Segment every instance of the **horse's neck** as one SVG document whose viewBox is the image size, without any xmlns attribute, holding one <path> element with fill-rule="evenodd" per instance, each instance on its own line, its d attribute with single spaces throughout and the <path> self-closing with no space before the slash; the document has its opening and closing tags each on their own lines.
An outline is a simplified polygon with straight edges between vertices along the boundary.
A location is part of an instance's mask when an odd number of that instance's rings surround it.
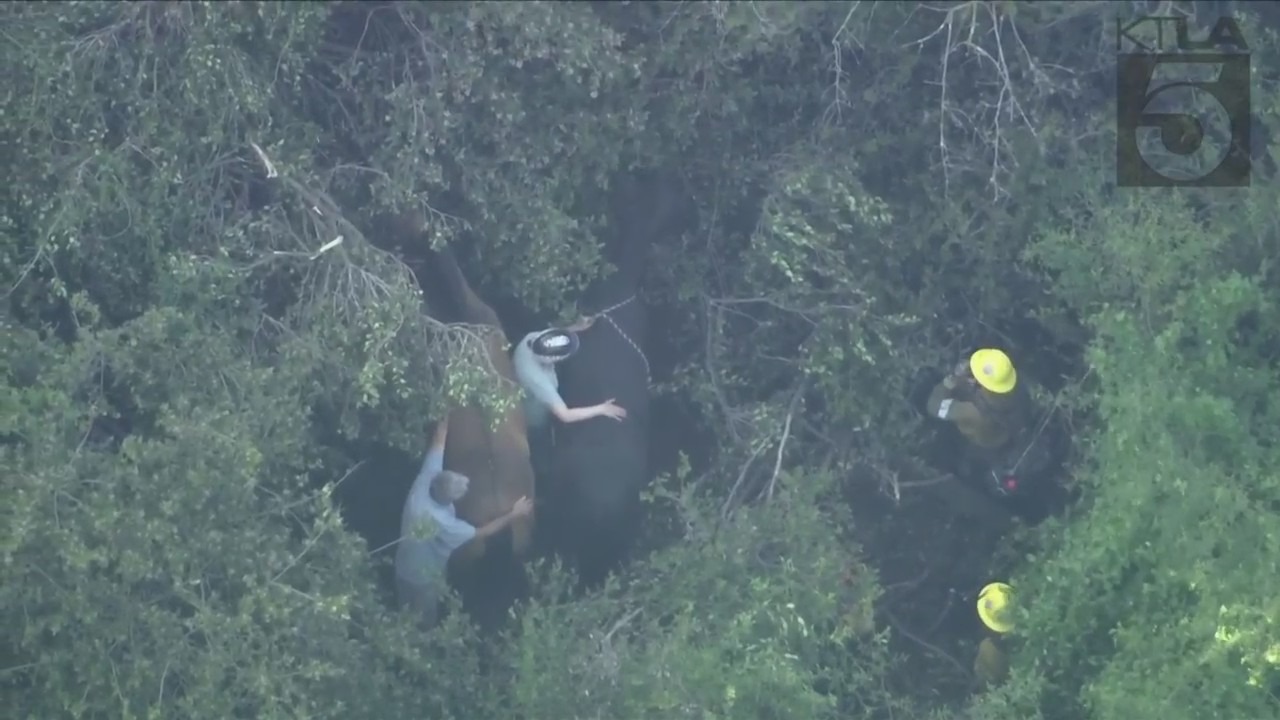
<svg viewBox="0 0 1280 720">
<path fill-rule="evenodd" d="M 468 465 L 468 470 L 476 472 L 478 463 L 492 463 L 495 454 L 504 448 L 523 446 L 527 452 L 527 443 L 525 421 L 521 407 L 517 404 L 507 411 L 496 428 L 491 425 L 483 410 L 478 407 L 468 406 L 454 409 L 450 415 L 449 441 L 446 447 L 446 460 Z"/>
<path fill-rule="evenodd" d="M 515 381 L 515 374 L 513 362 L 507 350 L 505 336 L 501 329 L 497 327 L 486 327 L 487 336 L 485 342 L 487 354 L 498 374 L 505 379 Z"/>
</svg>

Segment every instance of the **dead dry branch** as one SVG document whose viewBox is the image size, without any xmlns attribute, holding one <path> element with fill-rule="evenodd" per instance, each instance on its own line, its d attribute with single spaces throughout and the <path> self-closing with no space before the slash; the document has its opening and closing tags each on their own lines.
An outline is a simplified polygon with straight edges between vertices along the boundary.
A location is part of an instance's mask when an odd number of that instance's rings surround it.
<svg viewBox="0 0 1280 720">
<path fill-rule="evenodd" d="M 707 326 L 704 336 L 703 366 L 712 392 L 720 408 L 726 431 L 735 445 L 752 446 L 752 438 L 759 435 L 756 420 L 751 412 L 733 401 L 726 390 L 726 362 L 722 356 L 725 339 L 725 325 L 731 317 L 740 317 L 755 323 L 763 322 L 758 316 L 751 314 L 752 309 L 762 309 L 771 313 L 779 313 L 810 328 L 817 328 L 824 318 L 836 314 L 863 314 L 867 305 L 834 302 L 802 307 L 789 304 L 779 299 L 765 296 L 749 297 L 712 297 L 704 295 L 702 299 Z"/>
<path fill-rule="evenodd" d="M 488 352 L 489 336 L 501 329 L 460 323 L 443 323 L 424 313 L 421 302 L 422 293 L 413 270 L 395 255 L 374 245 L 341 211 L 329 195 L 283 172 L 258 144 L 251 144 L 268 178 L 280 184 L 295 212 L 281 212 L 272 216 L 270 236 L 283 240 L 284 248 L 260 250 L 257 257 L 239 268 L 247 273 L 269 266 L 278 270 L 282 265 L 302 276 L 297 285 L 299 300 L 291 316 L 298 327 L 332 324 L 364 330 L 368 335 L 367 352 L 371 357 L 384 353 L 403 353 L 425 360 L 437 375 L 452 363 L 481 368 L 499 393 L 509 392 L 511 383 L 497 371 Z"/>
<path fill-rule="evenodd" d="M 844 36 L 855 13 L 861 4 L 861 0 L 856 0 L 850 6 L 841 23 L 830 40 L 830 48 L 832 81 L 830 92 L 832 99 L 824 114 L 823 121 L 826 124 L 842 122 L 844 108 L 853 108 L 845 89 L 847 78 L 847 73 L 844 68 L 844 60 L 846 53 Z M 851 42 L 861 50 L 863 44 L 851 33 Z"/>
<path fill-rule="evenodd" d="M 936 48 L 939 66 L 934 84 L 940 89 L 936 114 L 938 154 L 946 193 L 956 173 L 983 171 L 994 201 L 1008 197 L 1006 180 L 1019 163 L 1010 139 L 1015 129 L 1026 131 L 1036 143 L 1040 140 L 1037 108 L 1043 98 L 1073 86 L 1075 71 L 1042 60 L 1031 51 L 1012 13 L 1006 11 L 1005 4 L 986 0 L 970 0 L 949 6 L 923 5 L 921 10 L 942 15 L 935 29 L 903 46 L 923 52 Z"/>
<path fill-rule="evenodd" d="M 793 390 L 784 414 L 776 431 L 758 435 L 752 444 L 752 451 L 740 470 L 735 482 L 721 507 L 721 519 L 728 519 L 737 507 L 761 497 L 767 502 L 773 499 L 783 468 L 784 457 L 789 442 L 793 437 L 793 425 L 802 404 L 806 385 L 802 381 Z M 772 466 L 768 474 L 757 471 L 757 462 L 770 447 L 774 449 Z"/>
</svg>

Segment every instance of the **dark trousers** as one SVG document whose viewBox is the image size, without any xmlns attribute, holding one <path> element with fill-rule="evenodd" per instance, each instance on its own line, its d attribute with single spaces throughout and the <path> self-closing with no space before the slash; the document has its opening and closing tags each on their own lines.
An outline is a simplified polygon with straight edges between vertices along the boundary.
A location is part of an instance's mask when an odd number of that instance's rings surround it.
<svg viewBox="0 0 1280 720">
<path fill-rule="evenodd" d="M 398 600 L 401 606 L 409 610 L 417 616 L 424 627 L 429 628 L 434 627 L 438 619 L 439 594 L 436 585 L 411 583 L 397 576 L 396 581 Z"/>
</svg>

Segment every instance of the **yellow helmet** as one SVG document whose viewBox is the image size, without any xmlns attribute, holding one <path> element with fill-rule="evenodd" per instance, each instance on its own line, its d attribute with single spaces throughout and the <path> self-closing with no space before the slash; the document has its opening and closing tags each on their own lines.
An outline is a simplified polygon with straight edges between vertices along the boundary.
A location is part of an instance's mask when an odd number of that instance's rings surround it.
<svg viewBox="0 0 1280 720">
<path fill-rule="evenodd" d="M 970 369 L 974 377 L 981 386 L 992 392 L 1002 394 L 1012 391 L 1016 385 L 1017 375 L 1010 359 L 1003 351 L 996 349 L 980 349 L 973 353 L 970 359 Z"/>
<path fill-rule="evenodd" d="M 990 629 L 1001 634 L 1009 632 L 1014 626 L 1013 620 L 1009 617 L 1013 591 L 1009 585 L 1001 582 L 994 582 L 983 587 L 978 596 L 977 609 L 979 616 L 984 624 Z"/>
</svg>

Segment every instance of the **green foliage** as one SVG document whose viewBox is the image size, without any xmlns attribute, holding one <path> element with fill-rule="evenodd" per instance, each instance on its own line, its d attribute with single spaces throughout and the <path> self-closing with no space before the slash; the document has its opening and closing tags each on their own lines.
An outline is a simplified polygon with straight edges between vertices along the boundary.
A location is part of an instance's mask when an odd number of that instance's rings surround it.
<svg viewBox="0 0 1280 720">
<path fill-rule="evenodd" d="M 421 669 L 429 662 L 406 638 L 407 624 L 386 612 L 375 592 L 362 544 L 345 530 L 331 500 L 332 480 L 316 490 L 308 480 L 314 446 L 308 437 L 309 425 L 297 412 L 307 368 L 256 367 L 215 329 L 172 309 L 157 309 L 108 332 L 85 333 L 73 349 L 56 353 L 30 335 L 9 366 L 33 366 L 34 356 L 46 359 L 8 392 L 7 406 L 18 408 L 5 432 L 18 441 L 6 449 L 3 605 L 21 611 L 20 621 L 7 624 L 6 654 L 24 661 L 6 673 L 7 704 L 29 717 L 346 717 L 362 692 L 375 692 L 377 708 L 394 715 L 410 712 L 394 666 L 404 660 Z M 113 421 L 134 424 L 134 432 L 117 445 L 108 436 Z M 431 701 L 431 694 L 413 693 L 413 706 Z M 441 662 L 468 663 L 465 653 Z M 350 674 L 352 663 L 368 671 Z"/>
<path fill-rule="evenodd" d="M 1091 717 L 1259 717 L 1274 714 L 1275 630 L 1266 619 L 1274 612 L 1277 532 L 1274 505 L 1280 487 L 1269 469 L 1278 461 L 1269 438 L 1280 388 L 1276 381 L 1277 307 L 1268 288 L 1275 282 L 1266 266 L 1244 275 L 1234 269 L 1258 241 L 1247 224 L 1202 223 L 1191 212 L 1196 197 L 1133 198 L 1125 207 L 1087 208 L 1095 219 L 1071 233 L 1050 233 L 1036 246 L 1039 256 L 1057 258 L 1063 296 L 1089 318 L 1097 334 L 1089 360 L 1101 382 L 1098 429 L 1091 469 L 1081 478 L 1092 495 L 1090 512 L 1044 542 L 1052 549 L 1017 580 L 1028 602 L 1026 647 L 1019 656 L 1025 669 L 1034 667 L 1054 682 L 1042 692 L 1089 709 Z M 1274 190 L 1243 199 L 1239 219 L 1251 217 L 1250 205 L 1275 203 Z M 1128 264 L 1088 261 L 1097 256 L 1129 259 Z M 1274 231 L 1263 242 L 1275 245 Z M 1146 272 L 1132 272 L 1139 261 Z"/>
<path fill-rule="evenodd" d="M 1100 4 L 973 2 L 936 7 L 856 3 L 132 3 L 0 5 L 0 151 L 10 180 L 0 192 L 0 339 L 6 383 L 0 393 L 0 589 L 4 700 L 24 717 L 702 717 L 967 717 L 993 720 L 1275 716 L 1277 657 L 1276 411 L 1280 311 L 1274 298 L 1279 186 L 1260 158 L 1252 189 L 1130 192 L 1110 187 L 1112 144 L 1110 57 L 1092 42 L 1107 12 Z M 639 164 L 679 169 L 700 210 L 699 225 L 658 243 L 648 284 L 679 366 L 667 386 L 715 437 L 699 475 L 649 513 L 662 545 L 602 592 L 577 596 L 554 571 L 507 636 L 481 636 L 456 615 L 428 634 L 388 608 L 377 562 L 339 516 L 334 490 L 351 469 L 329 441 L 373 440 L 418 454 L 426 426 L 453 404 L 480 404 L 496 415 L 516 399 L 488 364 L 484 330 L 441 324 L 425 314 L 415 266 L 425 245 L 465 244 L 482 292 L 561 314 L 600 271 L 607 188 L 618 172 Z M 976 341 L 1010 347 L 1026 377 L 1047 383 L 1085 363 L 1091 372 L 1062 410 L 1088 460 L 1072 474 L 1084 499 L 1070 516 L 1024 533 L 1011 574 L 1025 603 L 1009 681 L 969 702 L 944 694 L 919 653 L 904 684 L 877 616 L 877 571 L 914 554 L 920 535 L 967 541 L 896 478 L 924 478 L 924 422 L 904 399 L 921 369 L 943 367 Z M 854 523 L 844 505 L 874 492 L 840 473 L 857 464 L 894 480 L 895 511 Z M 1260 81 L 1254 89 L 1255 120 L 1278 137 L 1275 89 Z M 1249 33 L 1257 68 L 1275 65 L 1276 34 Z"/>
<path fill-rule="evenodd" d="M 513 660 L 513 696 L 522 717 L 585 717 L 760 718 L 798 715 L 815 718 L 848 717 L 851 711 L 870 714 L 900 707 L 900 702 L 874 687 L 889 667 L 884 635 L 876 633 L 869 617 L 878 589 L 874 575 L 840 539 L 840 529 L 847 521 L 842 512 L 819 509 L 832 484 L 825 477 L 811 476 L 784 478 L 788 488 L 773 505 L 744 509 L 717 521 L 717 502 L 684 494 L 658 493 L 675 505 L 687 528 L 689 542 L 675 544 L 638 563 L 622 586 L 615 581 L 599 595 L 567 603 L 553 573 L 544 597 L 522 616 L 520 655 Z M 547 657 L 561 658 L 556 664 L 544 665 Z"/>
</svg>

